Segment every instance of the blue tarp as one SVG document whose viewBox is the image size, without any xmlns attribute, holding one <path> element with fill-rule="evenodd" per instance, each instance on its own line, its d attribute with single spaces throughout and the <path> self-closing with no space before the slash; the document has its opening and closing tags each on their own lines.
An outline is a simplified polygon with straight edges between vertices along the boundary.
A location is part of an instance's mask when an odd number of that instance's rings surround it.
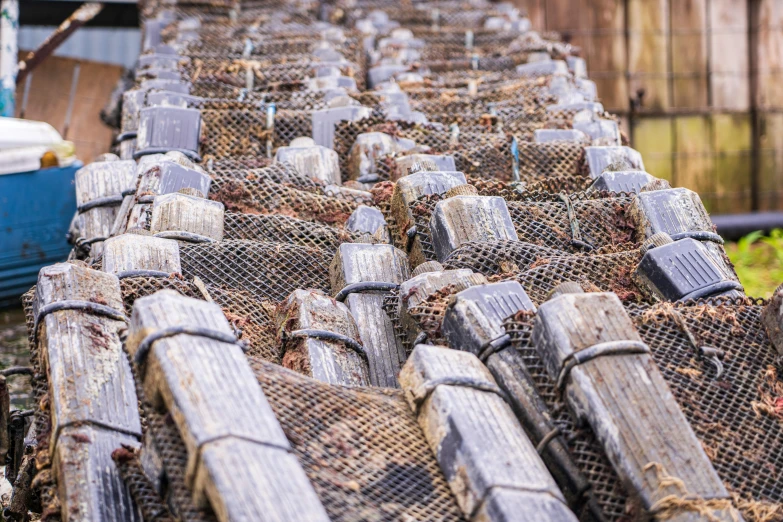
<svg viewBox="0 0 783 522">
<path fill-rule="evenodd" d="M 23 173 L 0 175 L 0 306 L 18 304 L 20 295 L 34 285 L 41 267 L 65 260 L 71 248 L 66 239 L 70 222 L 76 210 L 75 190 L 73 183 L 75 172 L 83 165 L 78 162 L 71 166 L 63 168 L 51 168 Z"/>
</svg>

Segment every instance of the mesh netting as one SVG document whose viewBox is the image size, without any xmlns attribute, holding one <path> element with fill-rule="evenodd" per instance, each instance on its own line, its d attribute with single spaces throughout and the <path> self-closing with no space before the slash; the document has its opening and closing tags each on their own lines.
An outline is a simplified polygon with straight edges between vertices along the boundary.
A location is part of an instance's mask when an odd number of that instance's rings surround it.
<svg viewBox="0 0 783 522">
<path fill-rule="evenodd" d="M 313 221 L 328 225 L 342 226 L 360 203 L 344 199 L 305 191 L 264 179 L 246 180 L 228 177 L 214 177 L 210 194 L 210 199 L 222 202 L 228 211 L 244 213 L 275 214 L 292 217 L 307 221 Z"/>
<path fill-rule="evenodd" d="M 639 250 L 612 254 L 556 256 L 540 259 L 516 277 L 535 304 L 539 304 L 545 301 L 552 290 L 560 283 L 566 281 L 576 281 L 586 289 L 597 291 L 613 291 L 624 301 L 638 302 L 646 297 L 637 285 L 633 277 L 633 272 L 640 259 Z"/>
<path fill-rule="evenodd" d="M 242 239 L 265 242 L 287 243 L 326 250 L 330 252 L 335 252 L 341 243 L 368 242 L 368 235 L 279 215 L 242 214 L 229 212 L 225 216 L 224 227 L 224 240 Z"/>
<path fill-rule="evenodd" d="M 219 243 L 210 243 L 180 246 L 180 255 L 183 274 L 192 277 L 198 277 L 206 283 L 221 288 L 245 291 L 258 299 L 279 302 L 285 299 L 296 289 L 315 289 L 330 292 L 330 286 L 328 269 L 333 257 L 331 253 L 325 250 L 281 243 L 265 243 L 242 240 L 232 240 Z"/>
<path fill-rule="evenodd" d="M 464 520 L 420 427 L 399 391 L 363 388 L 350 388 L 326 385 L 271 364 L 250 360 L 266 396 L 332 521 Z"/>
<path fill-rule="evenodd" d="M 582 168 L 584 153 L 584 146 L 578 143 L 570 142 L 556 142 L 536 143 L 522 141 L 518 142 L 520 178 L 524 180 L 540 180 L 552 176 L 564 176 L 583 177 Z"/>
<path fill-rule="evenodd" d="M 201 289 L 191 280 L 186 280 L 174 276 L 165 278 L 147 277 L 125 278 L 121 280 L 121 291 L 127 315 L 131 315 L 133 304 L 136 299 L 150 295 L 163 289 L 172 289 L 187 297 L 202 299 L 210 298 L 221 307 L 226 317 L 236 330 L 238 339 L 248 344 L 248 354 L 276 362 L 280 362 L 280 352 L 277 346 L 274 323 L 275 303 L 257 298 L 249 292 L 241 289 L 228 290 L 210 285 L 206 285 Z"/>
<path fill-rule="evenodd" d="M 779 474 L 783 464 L 778 448 L 783 444 L 783 418 L 779 404 L 783 389 L 776 365 L 776 354 L 759 321 L 762 306 L 758 303 L 716 302 L 711 303 L 631 305 L 627 308 L 644 341 L 651 347 L 653 357 L 718 473 L 735 498 L 736 503 L 746 520 L 755 522 L 779 520 L 783 510 L 779 502 L 783 493 Z M 556 399 L 555 386 L 530 340 L 532 316 L 520 315 L 507 321 L 506 327 L 513 339 L 513 346 L 522 356 L 552 414 L 554 422 L 566 436 L 577 463 L 590 481 L 609 520 L 624 520 L 624 506 L 626 497 L 601 448 L 587 428 L 577 429 L 563 404 Z M 699 344 L 707 344 L 723 351 L 723 374 L 717 378 L 712 366 L 700 360 L 690 339 L 692 334 Z"/>
</svg>

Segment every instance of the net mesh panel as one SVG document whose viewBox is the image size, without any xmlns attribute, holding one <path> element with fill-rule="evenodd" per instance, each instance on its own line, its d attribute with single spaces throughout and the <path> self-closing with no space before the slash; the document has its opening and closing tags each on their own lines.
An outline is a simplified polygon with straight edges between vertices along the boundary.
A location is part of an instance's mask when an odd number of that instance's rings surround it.
<svg viewBox="0 0 783 522">
<path fill-rule="evenodd" d="M 582 168 L 584 153 L 584 146 L 578 143 L 570 142 L 555 142 L 537 143 L 518 141 L 520 178 L 524 180 L 539 180 L 551 176 L 561 176 L 565 175 L 577 177 L 583 177 Z"/>
<path fill-rule="evenodd" d="M 340 244 L 348 242 L 365 242 L 365 236 L 355 232 L 279 215 L 269 215 L 247 214 L 229 212 L 225 214 L 224 225 L 224 240 L 235 240 L 240 239 L 268 242 L 288 243 L 335 252 Z"/>
<path fill-rule="evenodd" d="M 274 411 L 330 518 L 335 521 L 464 520 L 422 431 L 404 399 L 401 391 L 365 388 L 352 388 L 326 385 L 275 365 L 251 359 L 251 364 Z"/>
<path fill-rule="evenodd" d="M 455 249 L 443 263 L 446 269 L 468 269 L 487 276 L 504 275 L 517 275 L 543 260 L 566 255 L 566 253 L 552 248 L 539 246 L 519 241 L 506 241 L 478 242 L 468 242 Z"/>
<path fill-rule="evenodd" d="M 303 60 L 290 63 L 273 64 L 260 60 L 214 58 L 208 57 L 198 58 L 194 57 L 189 61 L 180 65 L 184 77 L 194 83 L 202 80 L 217 81 L 235 87 L 246 87 L 248 71 L 252 71 L 253 79 L 253 91 L 267 91 L 282 88 L 292 89 L 304 85 L 304 80 L 312 75 L 313 68 L 323 63 L 313 59 L 312 55 L 302 56 Z M 347 63 L 340 67 L 342 74 L 355 78 L 358 90 L 364 90 L 364 72 L 358 64 Z M 313 35 L 314 40 L 318 37 Z"/>
<path fill-rule="evenodd" d="M 763 302 L 715 300 L 688 304 L 629 304 L 627 309 L 643 339 L 650 347 L 655 361 L 727 489 L 735 495 L 735 502 L 746 520 L 755 522 L 778 520 L 783 516 L 783 483 L 780 479 L 782 453 L 775 450 L 783 445 L 783 417 L 779 403 L 783 390 L 776 361 L 777 356 L 759 320 Z M 599 502 L 610 520 L 624 520 L 622 509 L 625 496 L 601 449 L 589 431 L 576 429 L 563 404 L 556 399 L 554 384 L 531 342 L 532 316 L 519 315 L 505 322 L 513 341 L 513 348 L 520 352 L 557 424 L 566 436 L 577 463 L 598 493 Z M 685 326 L 701 344 L 712 346 L 724 352 L 723 374 L 717 378 L 713 367 L 699 359 L 677 316 L 684 320 Z"/>
<path fill-rule="evenodd" d="M 248 344 L 248 354 L 278 363 L 281 359 L 276 340 L 275 323 L 275 304 L 270 301 L 259 299 L 249 292 L 239 289 L 228 290 L 212 285 L 205 286 L 207 293 L 212 300 L 221 307 L 226 317 L 236 330 L 238 339 Z M 147 296 L 164 289 L 172 289 L 185 296 L 204 300 L 207 296 L 191 281 L 172 276 L 163 278 L 149 277 L 141 277 L 125 278 L 120 281 L 122 295 L 127 315 L 131 315 L 133 304 L 136 299 Z"/>
<path fill-rule="evenodd" d="M 636 302 L 645 299 L 645 295 L 635 282 L 633 272 L 640 259 L 640 254 L 637 250 L 612 254 L 556 256 L 549 258 L 542 258 L 516 277 L 534 303 L 539 304 L 545 301 L 552 290 L 560 283 L 566 281 L 574 281 L 580 283 L 587 291 L 613 291 L 624 301 Z"/>
<path fill-rule="evenodd" d="M 360 203 L 345 199 L 313 193 L 263 179 L 250 181 L 227 177 L 214 177 L 209 198 L 223 203 L 227 211 L 244 213 L 277 214 L 328 225 L 343 226 L 352 213 Z"/>
<path fill-rule="evenodd" d="M 257 299 L 281 302 L 297 289 L 314 289 L 330 292 L 329 267 L 333 257 L 330 251 L 282 243 L 266 243 L 242 240 L 234 240 L 210 244 L 183 245 L 179 248 L 183 273 L 187 276 L 198 277 L 206 283 L 221 288 L 246 291 Z"/>
</svg>

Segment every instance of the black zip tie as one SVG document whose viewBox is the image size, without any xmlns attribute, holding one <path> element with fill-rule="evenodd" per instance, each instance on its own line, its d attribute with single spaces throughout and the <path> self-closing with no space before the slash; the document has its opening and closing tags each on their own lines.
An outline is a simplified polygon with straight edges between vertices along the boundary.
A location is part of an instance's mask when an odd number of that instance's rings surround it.
<svg viewBox="0 0 783 522">
<path fill-rule="evenodd" d="M 708 241 L 723 245 L 724 241 L 722 237 L 716 233 L 705 231 L 687 231 L 671 234 L 670 236 L 674 242 L 685 238 L 690 238 L 699 241 Z"/>
<path fill-rule="evenodd" d="M 138 133 L 138 131 L 127 131 L 117 135 L 115 139 L 115 144 L 119 144 L 125 141 L 136 138 Z"/>
<path fill-rule="evenodd" d="M 235 335 L 212 329 L 193 325 L 177 325 L 160 329 L 147 335 L 139 344 L 133 360 L 137 366 L 142 366 L 154 342 L 166 338 L 182 334 L 191 335 L 236 345 L 245 352 L 249 349 L 245 344 L 240 342 Z"/>
<path fill-rule="evenodd" d="M 724 369 L 723 365 L 720 359 L 724 356 L 724 352 L 716 348 L 709 346 L 702 346 L 696 337 L 691 331 L 687 324 L 686 320 L 680 312 L 672 308 L 671 315 L 679 329 L 685 334 L 689 342 L 696 353 L 697 358 L 701 361 L 705 359 L 713 365 L 716 370 L 716 374 L 715 378 L 719 378 L 722 374 Z"/>
<path fill-rule="evenodd" d="M 349 295 L 354 293 L 371 292 L 388 292 L 399 289 L 400 285 L 396 283 L 368 281 L 350 284 L 345 287 L 336 294 L 334 299 L 339 302 L 344 302 Z"/>
<path fill-rule="evenodd" d="M 109 239 L 108 237 L 99 236 L 91 239 L 87 239 L 80 237 L 75 240 L 75 245 L 80 248 L 86 247 L 98 242 L 103 242 Z"/>
<path fill-rule="evenodd" d="M 363 346 L 356 340 L 348 336 L 334 332 L 318 329 L 302 329 L 289 332 L 283 331 L 281 337 L 284 346 L 288 339 L 303 338 L 311 338 L 319 340 L 337 342 L 342 343 L 359 355 L 369 364 L 369 358 Z"/>
<path fill-rule="evenodd" d="M 438 386 L 442 385 L 469 388 L 474 390 L 492 393 L 498 396 L 507 404 L 511 404 L 509 397 L 496 383 L 464 376 L 453 376 L 451 377 L 444 377 L 425 382 L 422 386 L 414 391 L 416 395 L 413 399 L 415 410 L 415 414 L 418 415 L 421 405 L 428 399 Z M 421 394 L 422 389 L 424 393 Z"/>
<path fill-rule="evenodd" d="M 565 192 L 560 192 L 558 195 L 559 199 L 565 204 L 572 236 L 571 245 L 577 247 L 590 251 L 594 250 L 595 247 L 582 239 L 577 216 L 570 198 Z"/>
<path fill-rule="evenodd" d="M 556 388 L 560 394 L 563 392 L 570 372 L 577 366 L 601 357 L 608 356 L 639 354 L 650 354 L 651 351 L 648 345 L 641 341 L 625 340 L 618 341 L 610 341 L 597 344 L 573 353 L 566 358 L 560 371 L 557 381 Z"/>
<path fill-rule="evenodd" d="M 479 351 L 478 356 L 479 360 L 484 364 L 490 356 L 506 348 L 511 345 L 511 339 L 510 334 L 504 333 L 503 334 L 494 339 L 491 340 L 484 344 Z"/>
<path fill-rule="evenodd" d="M 184 231 L 162 231 L 154 234 L 154 237 L 184 241 L 192 243 L 209 243 L 216 242 L 216 240 L 207 236 L 195 233 Z"/>
<path fill-rule="evenodd" d="M 122 321 L 127 323 L 128 319 L 125 314 L 109 306 L 89 301 L 77 300 L 64 300 L 45 305 L 38 310 L 34 320 L 33 331 L 33 338 L 34 344 L 37 339 L 38 328 L 42 319 L 53 312 L 69 310 L 75 310 L 82 311 L 110 318 L 116 320 Z"/>
<path fill-rule="evenodd" d="M 141 150 L 138 150 L 133 153 L 133 159 L 137 160 L 143 156 L 155 154 L 165 154 L 174 151 L 179 152 L 195 162 L 199 164 L 202 160 L 201 156 L 196 152 L 188 149 L 160 147 L 154 147 Z"/>
<path fill-rule="evenodd" d="M 115 274 L 118 279 L 121 279 L 135 277 L 151 277 L 164 278 L 169 277 L 173 273 L 162 271 L 156 270 L 138 269 L 133 270 L 129 270 L 121 271 Z"/>
<path fill-rule="evenodd" d="M 18 366 L 15 366 L 0 370 L 0 375 L 7 377 L 18 375 L 23 375 L 34 376 L 34 370 L 32 367 Z"/>
<path fill-rule="evenodd" d="M 122 194 L 118 194 L 94 199 L 83 204 L 77 207 L 77 213 L 83 213 L 91 209 L 99 207 L 116 206 L 120 205 L 123 200 Z"/>
<path fill-rule="evenodd" d="M 551 441 L 561 435 L 561 430 L 557 427 L 554 428 L 542 438 L 536 446 L 536 450 L 540 456 L 547 447 Z"/>
<path fill-rule="evenodd" d="M 706 286 L 689 293 L 676 301 L 679 302 L 685 302 L 691 300 L 697 300 L 717 293 L 721 293 L 733 290 L 739 291 L 743 291 L 743 287 L 740 283 L 733 281 L 720 281 Z"/>
</svg>

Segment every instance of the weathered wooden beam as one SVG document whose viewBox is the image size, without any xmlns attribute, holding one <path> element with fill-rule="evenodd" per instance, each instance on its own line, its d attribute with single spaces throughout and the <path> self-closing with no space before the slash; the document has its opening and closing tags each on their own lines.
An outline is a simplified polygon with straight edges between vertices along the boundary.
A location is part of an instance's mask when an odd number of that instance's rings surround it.
<svg viewBox="0 0 783 522">
<path fill-rule="evenodd" d="M 775 290 L 769 302 L 761 313 L 761 321 L 773 345 L 781 356 L 783 356 L 783 284 Z"/>
<path fill-rule="evenodd" d="M 349 231 L 369 234 L 385 243 L 390 243 L 391 239 L 389 235 L 387 224 L 382 212 L 377 208 L 364 205 L 359 205 L 351 214 L 344 227 Z"/>
<path fill-rule="evenodd" d="M 551 422 L 551 412 L 537 390 L 537 386 L 519 353 L 512 348 L 504 326 L 505 319 L 523 311 L 534 312 L 535 306 L 519 283 L 511 281 L 469 287 L 454 295 L 445 313 L 441 331 L 451 347 L 477 355 L 486 365 L 499 385 L 507 395 L 509 403 L 528 436 L 536 447 L 571 507 L 578 513 L 586 511 L 593 515 L 592 520 L 601 520 L 602 516 L 590 492 L 590 485 L 573 460 L 562 436 L 558 435 L 557 427 Z"/>
<path fill-rule="evenodd" d="M 112 235 L 118 235 L 132 228 L 149 228 L 148 215 L 155 196 L 178 192 L 184 189 L 192 189 L 206 196 L 209 192 L 211 185 L 211 177 L 183 155 L 177 152 L 170 152 L 166 154 L 156 154 L 143 157 L 139 160 L 137 170 L 140 174 L 137 188 L 135 194 L 127 196 L 123 201 L 112 229 Z"/>
<path fill-rule="evenodd" d="M 399 176 L 403 177 L 420 172 L 457 172 L 454 156 L 448 155 L 416 154 L 408 154 L 395 159 L 397 169 Z"/>
<path fill-rule="evenodd" d="M 235 341 L 233 330 L 217 304 L 185 297 L 172 290 L 164 290 L 135 301 L 127 343 L 128 350 L 140 365 L 144 387 L 153 405 L 169 412 L 179 431 L 188 453 L 185 482 L 192 488 L 195 502 L 202 505 L 210 504 L 220 521 L 253 520 L 270 521 L 329 520 L 298 461 L 289 453 L 290 446 L 240 347 Z"/>
<path fill-rule="evenodd" d="M 153 237 L 140 231 L 136 233 L 129 233 L 111 238 L 104 243 L 103 271 L 122 277 L 138 271 L 147 272 L 151 275 L 181 274 L 181 268 L 178 243 L 174 240 Z"/>
<path fill-rule="evenodd" d="M 186 193 L 189 189 L 183 189 L 183 192 L 161 195 L 156 197 L 153 203 L 150 230 L 155 236 L 191 242 L 221 241 L 223 237 L 225 208 L 222 203 L 206 199 L 199 195 L 190 195 Z"/>
<path fill-rule="evenodd" d="M 74 181 L 76 192 L 79 237 L 76 246 L 89 247 L 90 256 L 97 259 L 103 251 L 103 240 L 109 237 L 120 206 L 128 191 L 136 189 L 136 163 L 132 161 L 102 161 L 91 163 L 76 172 Z"/>
<path fill-rule="evenodd" d="M 442 195 L 452 188 L 467 183 L 464 174 L 460 172 L 419 172 L 400 178 L 395 184 L 391 200 L 391 213 L 401 237 L 397 239 L 407 246 L 408 255 L 412 266 L 416 266 L 426 261 L 419 239 L 415 234 L 414 223 L 414 217 L 410 208 L 421 196 L 436 194 Z"/>
<path fill-rule="evenodd" d="M 63 520 L 93 520 L 134 521 L 140 518 L 111 458 L 111 452 L 121 444 L 137 445 L 141 430 L 134 380 L 118 333 L 125 328 L 122 297 L 117 276 L 69 263 L 62 263 L 43 268 L 39 274 L 34 307 L 42 364 L 48 375 L 52 428 L 49 443 L 61 494 Z"/>
<path fill-rule="evenodd" d="M 349 385 L 366 385 L 370 384 L 367 353 L 362 345 L 358 329 L 349 309 L 342 303 L 337 302 L 320 291 L 314 290 L 296 290 L 286 300 L 281 307 L 277 317 L 279 341 L 283 348 L 283 365 L 293 370 L 327 383 Z"/>
<path fill-rule="evenodd" d="M 18 67 L 17 84 L 21 83 L 27 75 L 31 72 L 47 58 L 72 34 L 81 27 L 91 20 L 101 12 L 104 4 L 96 2 L 83 3 L 78 9 L 77 9 L 51 34 L 43 42 L 36 50 L 29 52 L 25 58 L 19 62 Z"/>
<path fill-rule="evenodd" d="M 399 292 L 399 303 L 398 307 L 400 323 L 404 330 L 407 338 L 413 345 L 422 333 L 421 327 L 411 314 L 415 308 L 426 301 L 429 297 L 450 287 L 465 287 L 475 284 L 487 283 L 486 277 L 481 274 L 477 274 L 468 269 L 444 270 L 442 265 L 434 260 L 420 265 L 413 271 L 413 277 L 401 284 Z"/>
<path fill-rule="evenodd" d="M 456 248 L 465 243 L 475 241 L 519 240 L 504 199 L 496 196 L 454 196 L 438 202 L 433 212 L 430 222 L 430 227 L 434 249 L 439 261 L 444 261 Z"/>
<path fill-rule="evenodd" d="M 638 497 L 642 507 L 653 515 L 669 521 L 717 520 L 729 522 L 743 519 L 732 505 L 728 493 L 666 383 L 618 297 L 612 293 L 584 293 L 573 283 L 565 283 L 556 289 L 551 299 L 541 305 L 534 321 L 533 342 L 552 378 L 556 380 L 571 410 L 580 420 L 588 423 L 603 446 L 609 460 L 631 493 Z"/>
<path fill-rule="evenodd" d="M 606 168 L 612 166 L 611 170 L 645 170 L 641 154 L 632 148 L 624 146 L 591 146 L 585 148 L 585 168 L 589 177 L 594 179 L 600 175 Z"/>
<path fill-rule="evenodd" d="M 338 154 L 330 148 L 316 145 L 314 140 L 310 138 L 296 138 L 289 146 L 279 147 L 275 155 L 275 161 L 289 163 L 295 167 L 298 172 L 307 177 L 321 182 L 327 185 L 342 185 Z"/>
<path fill-rule="evenodd" d="M 483 521 L 532 520 L 573 522 L 577 520 L 565 503 L 562 495 L 531 442 L 525 434 L 489 372 L 476 356 L 466 352 L 419 344 L 401 371 L 400 380 L 407 400 L 418 420 L 459 505 L 468 520 Z"/>
<path fill-rule="evenodd" d="M 365 182 L 373 182 L 379 180 L 377 173 L 379 161 L 389 160 L 395 155 L 410 150 L 417 145 L 413 140 L 393 136 L 380 132 L 369 132 L 358 135 L 349 153 L 347 170 L 349 179 Z"/>
<path fill-rule="evenodd" d="M 383 308 L 384 294 L 390 292 L 409 277 L 409 268 L 406 254 L 390 245 L 378 245 L 355 243 L 343 243 L 338 249 L 330 268 L 331 288 L 337 300 L 345 303 L 350 311 L 356 323 L 361 341 L 368 358 L 369 380 L 371 385 L 385 387 L 397 387 L 397 376 L 406 356 L 404 348 L 395 334 L 394 327 Z"/>
</svg>

